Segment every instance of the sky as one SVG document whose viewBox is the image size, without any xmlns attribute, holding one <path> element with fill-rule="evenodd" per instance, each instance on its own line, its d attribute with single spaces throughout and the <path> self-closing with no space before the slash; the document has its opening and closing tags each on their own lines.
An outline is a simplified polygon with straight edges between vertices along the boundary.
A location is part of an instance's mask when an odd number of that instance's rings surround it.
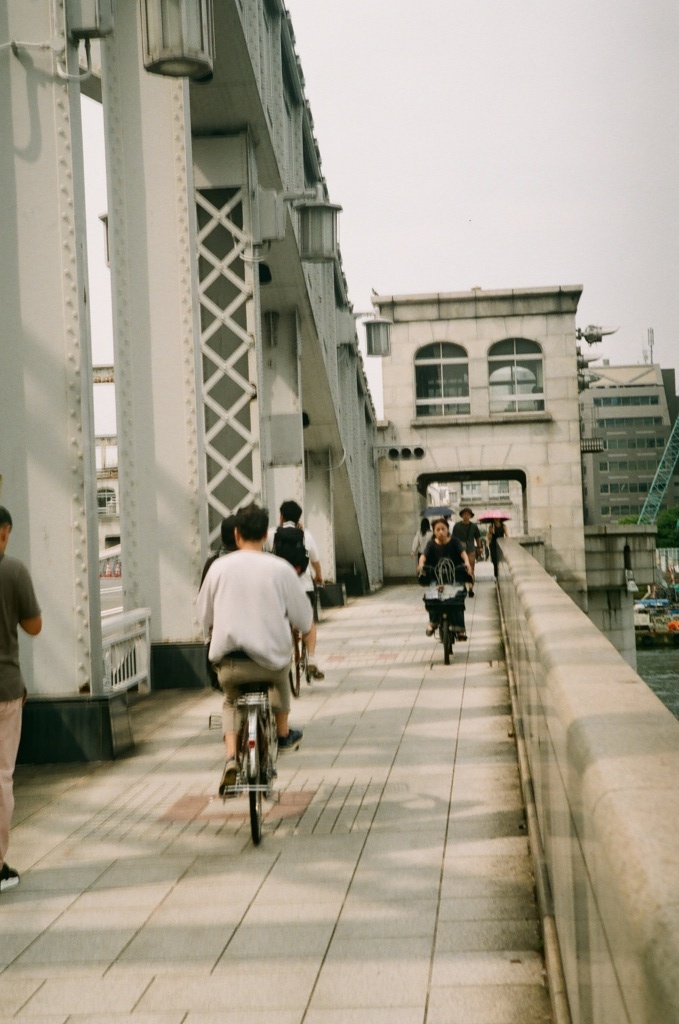
<svg viewBox="0 0 679 1024">
<path fill-rule="evenodd" d="M 679 7 L 671 0 L 477 0 L 473 3 L 449 0 L 287 0 L 330 199 L 340 204 L 340 247 L 350 298 L 356 311 L 369 310 L 371 293 L 404 294 L 581 284 L 584 289 L 575 323 L 619 327 L 617 333 L 585 351 L 619 364 L 643 362 L 650 327 L 654 333 L 654 362 L 679 369 L 679 59 Z M 113 358 L 105 317 L 93 329 L 94 362 Z M 381 409 L 379 362 L 366 360 L 377 407 Z"/>
<path fill-rule="evenodd" d="M 583 349 L 617 364 L 643 362 L 649 327 L 654 331 L 654 361 L 679 369 L 679 59 L 679 9 L 674 0 L 478 0 L 474 3 L 451 0 L 324 0 L 320 17 L 318 0 L 287 0 L 331 201 L 341 203 L 340 246 L 351 299 L 356 310 L 369 309 L 371 292 L 401 294 L 577 284 L 584 285 L 576 323 L 620 327 L 602 346 Z"/>
</svg>

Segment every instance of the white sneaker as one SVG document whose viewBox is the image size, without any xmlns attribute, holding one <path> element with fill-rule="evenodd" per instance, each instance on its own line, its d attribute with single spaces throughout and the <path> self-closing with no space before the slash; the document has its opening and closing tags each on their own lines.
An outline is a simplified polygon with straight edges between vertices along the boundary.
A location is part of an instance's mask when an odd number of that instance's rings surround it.
<svg viewBox="0 0 679 1024">
<path fill-rule="evenodd" d="M 3 892 L 18 885 L 20 880 L 20 877 L 17 871 L 5 863 L 0 870 L 0 892 Z"/>
</svg>

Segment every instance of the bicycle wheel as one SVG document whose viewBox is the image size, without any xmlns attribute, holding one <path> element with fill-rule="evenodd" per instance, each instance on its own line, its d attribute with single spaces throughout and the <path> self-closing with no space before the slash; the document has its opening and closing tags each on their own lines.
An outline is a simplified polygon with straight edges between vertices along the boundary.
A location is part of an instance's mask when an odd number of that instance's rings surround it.
<svg viewBox="0 0 679 1024">
<path fill-rule="evenodd" d="M 444 662 L 446 665 L 450 664 L 450 660 L 453 638 L 452 630 L 447 615 L 444 614 L 442 619 L 440 628 L 444 654 Z"/>
<path fill-rule="evenodd" d="M 311 685 L 311 677 L 309 669 L 309 661 L 307 645 L 304 639 L 302 637 L 301 642 L 300 667 L 300 680 L 302 676 L 305 678 L 307 684 Z"/>
<path fill-rule="evenodd" d="M 261 755 L 261 742 L 260 729 L 258 724 L 255 752 L 249 763 L 248 768 L 249 801 L 251 832 L 253 842 L 256 846 L 260 843 L 262 835 L 262 792 L 260 775 Z"/>
<path fill-rule="evenodd" d="M 289 675 L 289 680 L 292 696 L 298 698 L 300 694 L 300 687 L 302 674 L 301 657 L 301 649 L 303 642 L 298 635 L 293 638 L 293 661 Z"/>
<path fill-rule="evenodd" d="M 262 793 L 261 789 L 254 790 L 252 788 L 249 793 L 250 813 L 251 832 L 253 843 L 258 846 L 261 841 L 262 835 Z"/>
</svg>

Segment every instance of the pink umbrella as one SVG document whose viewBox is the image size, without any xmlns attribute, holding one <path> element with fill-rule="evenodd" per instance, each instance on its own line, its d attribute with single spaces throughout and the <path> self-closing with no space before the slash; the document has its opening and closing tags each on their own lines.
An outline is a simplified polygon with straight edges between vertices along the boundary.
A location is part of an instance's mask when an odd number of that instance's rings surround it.
<svg viewBox="0 0 679 1024">
<path fill-rule="evenodd" d="M 477 522 L 490 522 L 496 519 L 505 521 L 507 520 L 511 520 L 511 516 L 505 511 L 497 509 L 488 509 L 479 513 L 477 517 Z"/>
</svg>

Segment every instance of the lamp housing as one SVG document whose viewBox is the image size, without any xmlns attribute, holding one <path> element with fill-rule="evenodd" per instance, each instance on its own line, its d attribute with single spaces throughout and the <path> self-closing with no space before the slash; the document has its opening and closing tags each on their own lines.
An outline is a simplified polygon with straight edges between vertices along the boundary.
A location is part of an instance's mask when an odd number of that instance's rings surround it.
<svg viewBox="0 0 679 1024">
<path fill-rule="evenodd" d="M 342 208 L 321 199 L 307 200 L 305 199 L 295 204 L 300 216 L 300 253 L 302 261 L 313 262 L 326 262 L 333 261 L 337 255 L 337 215 Z"/>
<path fill-rule="evenodd" d="M 388 356 L 390 353 L 390 337 L 392 322 L 384 317 L 375 316 L 364 321 L 366 333 L 366 338 L 367 354 L 370 356 Z"/>
<path fill-rule="evenodd" d="M 173 77 L 187 77 L 197 81 L 206 80 L 212 77 L 214 61 L 214 33 L 212 0 L 141 0 L 143 59 L 146 70 L 152 73 Z"/>
</svg>

